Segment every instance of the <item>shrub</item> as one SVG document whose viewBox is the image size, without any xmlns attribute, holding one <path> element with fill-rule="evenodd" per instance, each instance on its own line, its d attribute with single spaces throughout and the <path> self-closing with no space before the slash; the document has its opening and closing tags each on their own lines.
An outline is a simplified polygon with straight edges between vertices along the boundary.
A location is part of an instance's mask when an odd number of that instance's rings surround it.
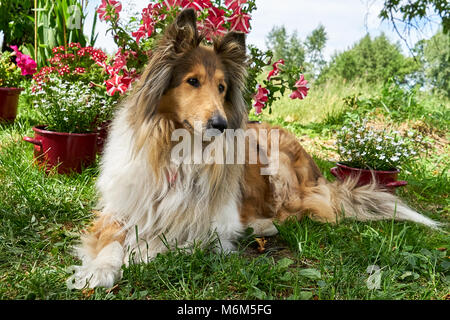
<svg viewBox="0 0 450 320">
<path fill-rule="evenodd" d="M 324 68 L 318 80 L 321 82 L 336 78 L 342 78 L 348 81 L 359 79 L 372 83 L 388 81 L 391 78 L 396 78 L 403 82 L 406 76 L 419 68 L 412 58 L 407 58 L 402 55 L 399 44 L 392 44 L 384 34 L 381 35 L 373 39 L 368 34 L 363 38 L 350 49 L 334 56 L 328 66 Z"/>
</svg>

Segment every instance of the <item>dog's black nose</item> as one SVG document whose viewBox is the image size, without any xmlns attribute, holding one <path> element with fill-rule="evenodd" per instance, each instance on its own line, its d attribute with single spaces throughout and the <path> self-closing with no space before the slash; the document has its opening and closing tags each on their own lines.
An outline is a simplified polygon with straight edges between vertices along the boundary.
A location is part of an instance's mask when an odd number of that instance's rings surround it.
<svg viewBox="0 0 450 320">
<path fill-rule="evenodd" d="M 208 129 L 216 129 L 222 132 L 228 127 L 227 120 L 223 117 L 220 115 L 214 115 L 208 122 L 208 126 L 207 124 Z"/>
</svg>

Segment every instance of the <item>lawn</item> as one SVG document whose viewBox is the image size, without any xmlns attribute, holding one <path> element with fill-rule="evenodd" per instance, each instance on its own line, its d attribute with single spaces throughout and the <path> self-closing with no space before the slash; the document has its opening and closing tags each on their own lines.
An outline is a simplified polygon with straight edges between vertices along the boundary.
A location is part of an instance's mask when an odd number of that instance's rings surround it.
<svg viewBox="0 0 450 320">
<path fill-rule="evenodd" d="M 412 223 L 387 221 L 366 223 L 347 221 L 334 225 L 317 223 L 310 220 L 290 221 L 278 226 L 279 235 L 264 239 L 257 239 L 248 232 L 239 243 L 239 252 L 227 256 L 196 248 L 175 250 L 159 255 L 148 264 L 132 265 L 123 269 L 123 278 L 111 289 L 68 290 L 65 283 L 69 266 L 80 263 L 70 253 L 71 247 L 78 239 L 79 233 L 88 226 L 96 209 L 95 181 L 98 174 L 97 165 L 79 174 L 69 176 L 43 173 L 32 164 L 33 146 L 22 141 L 23 136 L 33 134 L 31 127 L 41 122 L 23 94 L 19 106 L 19 114 L 14 124 L 0 126 L 0 299 L 449 299 L 450 275 L 449 247 L 450 239 L 447 226 L 443 231 L 432 230 Z M 314 157 L 325 176 L 331 180 L 329 172 L 336 159 L 333 144 L 335 133 L 346 117 L 364 114 L 386 126 L 417 129 L 427 136 L 432 147 L 417 161 L 408 163 L 399 177 L 409 184 L 397 192 L 399 196 L 415 209 L 432 218 L 445 223 L 449 223 L 450 159 L 448 142 L 450 119 L 449 114 L 450 104 L 447 100 L 421 93 L 416 96 L 417 104 L 405 111 L 401 107 L 382 111 L 364 99 L 378 96 L 382 86 L 370 87 L 356 84 L 340 83 L 311 88 L 309 97 L 302 101 L 283 98 L 274 105 L 272 114 L 263 113 L 262 119 L 285 127 L 296 134 L 303 145 Z M 343 98 L 359 94 L 361 103 L 353 106 L 344 102 Z M 375 287 L 370 286 L 378 280 L 369 275 L 369 266 L 376 266 L 379 283 Z"/>
</svg>

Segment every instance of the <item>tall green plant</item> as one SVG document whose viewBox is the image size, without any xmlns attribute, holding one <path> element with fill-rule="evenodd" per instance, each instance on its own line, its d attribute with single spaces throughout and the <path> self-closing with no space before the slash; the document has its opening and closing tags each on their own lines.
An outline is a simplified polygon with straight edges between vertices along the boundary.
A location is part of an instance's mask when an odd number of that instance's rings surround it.
<svg viewBox="0 0 450 320">
<path fill-rule="evenodd" d="M 83 33 L 83 26 L 86 15 L 83 6 L 86 2 L 82 0 L 37 0 L 36 18 L 32 17 L 37 33 L 37 48 L 35 57 L 35 49 L 34 44 L 26 44 L 23 49 L 24 53 L 33 56 L 39 67 L 47 64 L 47 59 L 51 57 L 51 51 L 54 47 L 63 46 L 67 47 L 68 43 L 75 42 L 80 43 L 82 47 L 86 46 L 88 39 Z M 94 22 L 89 45 L 94 45 L 96 38 L 94 30 L 96 25 Z"/>
</svg>

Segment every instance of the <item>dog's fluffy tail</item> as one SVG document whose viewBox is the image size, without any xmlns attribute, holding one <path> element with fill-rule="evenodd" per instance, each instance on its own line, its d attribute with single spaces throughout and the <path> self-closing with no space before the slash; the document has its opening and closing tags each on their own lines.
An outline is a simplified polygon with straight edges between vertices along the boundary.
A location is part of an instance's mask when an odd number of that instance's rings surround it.
<svg viewBox="0 0 450 320">
<path fill-rule="evenodd" d="M 343 181 L 337 181 L 330 183 L 321 178 L 317 186 L 310 189 L 305 195 L 303 204 L 303 208 L 311 213 L 311 218 L 315 220 L 330 222 L 336 222 L 343 218 L 352 218 L 360 221 L 392 219 L 399 220 L 407 220 L 422 224 L 432 228 L 438 228 L 441 224 L 413 210 L 403 203 L 398 197 L 374 183 L 363 186 L 357 186 L 357 179 L 351 179 Z"/>
</svg>

